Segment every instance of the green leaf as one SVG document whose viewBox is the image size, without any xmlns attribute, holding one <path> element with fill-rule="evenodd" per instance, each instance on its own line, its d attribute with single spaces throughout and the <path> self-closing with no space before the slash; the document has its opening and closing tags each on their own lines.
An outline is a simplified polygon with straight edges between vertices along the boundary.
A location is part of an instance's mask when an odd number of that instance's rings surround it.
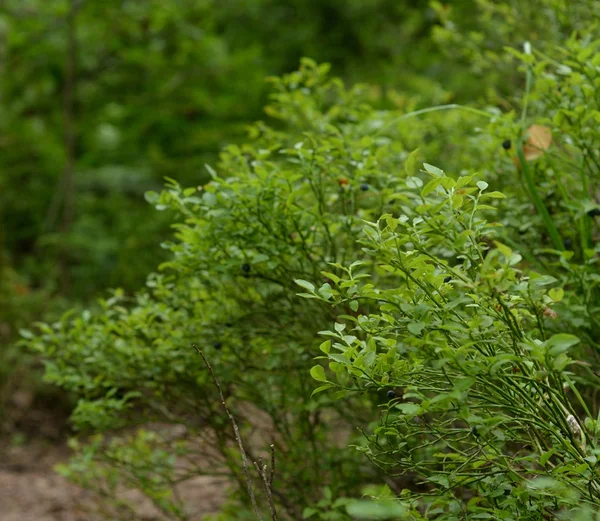
<svg viewBox="0 0 600 521">
<path fill-rule="evenodd" d="M 217 202 L 217 198 L 215 194 L 211 192 L 204 192 L 202 199 L 203 201 L 206 205 L 211 207 L 216 206 Z"/>
<path fill-rule="evenodd" d="M 414 175 L 417 170 L 417 161 L 419 153 L 419 148 L 410 153 L 405 163 L 404 170 L 407 175 Z"/>
<path fill-rule="evenodd" d="M 546 341 L 547 355 L 553 357 L 558 356 L 558 355 L 567 351 L 571 347 L 576 344 L 580 342 L 580 339 L 574 335 L 565 333 L 559 333 L 561 334 L 556 334 Z"/>
<path fill-rule="evenodd" d="M 548 296 L 555 302 L 560 302 L 562 299 L 564 295 L 564 290 L 561 288 L 553 288 L 548 291 Z"/>
<path fill-rule="evenodd" d="M 330 272 L 322 271 L 321 274 L 326 277 L 328 278 L 336 284 L 341 280 L 338 276 Z"/>
<path fill-rule="evenodd" d="M 541 466 L 544 467 L 552 455 L 557 451 L 553 448 L 545 452 L 540 456 L 540 460 L 539 461 Z"/>
<path fill-rule="evenodd" d="M 318 289 L 318 293 L 322 296 L 327 300 L 328 300 L 332 297 L 333 293 L 331 289 L 331 287 L 329 283 L 325 283 Z"/>
<path fill-rule="evenodd" d="M 419 414 L 421 410 L 421 406 L 417 404 L 408 402 L 406 403 L 401 403 L 396 405 L 395 407 L 400 410 L 403 414 L 407 415 L 412 416 Z"/>
<path fill-rule="evenodd" d="M 498 250 L 509 260 L 512 256 L 512 249 L 507 246 L 497 241 L 494 241 L 495 244 Z"/>
<path fill-rule="evenodd" d="M 340 333 L 345 330 L 346 326 L 346 324 L 345 324 L 337 322 L 334 325 L 335 330 Z"/>
<path fill-rule="evenodd" d="M 427 163 L 423 163 L 423 166 L 426 172 L 437 177 L 441 177 L 445 175 L 444 174 L 443 170 L 439 169 L 439 168 Z"/>
<path fill-rule="evenodd" d="M 557 278 L 547 275 L 541 275 L 535 272 L 530 272 L 530 278 L 532 285 L 537 286 L 547 286 L 545 285 L 553 284 L 557 282 Z"/>
<path fill-rule="evenodd" d="M 311 368 L 310 373 L 310 374 L 315 380 L 323 382 L 327 382 L 327 380 L 324 369 L 321 365 L 316 365 Z"/>
<path fill-rule="evenodd" d="M 476 185 L 482 192 L 489 187 L 488 183 L 484 181 L 478 181 L 476 184 Z"/>
<path fill-rule="evenodd" d="M 218 175 L 214 169 L 208 164 L 204 164 L 205 167 L 212 179 L 216 179 L 218 176 Z"/>
<path fill-rule="evenodd" d="M 463 176 L 459 177 L 456 181 L 456 188 L 458 189 L 469 184 L 472 180 L 474 176 L 475 175 L 469 175 L 467 176 Z"/>
<path fill-rule="evenodd" d="M 295 279 L 294 282 L 298 285 L 307 290 L 310 292 L 314 292 L 315 288 L 315 286 L 311 283 L 307 281 L 300 279 Z"/>
<path fill-rule="evenodd" d="M 352 365 L 350 361 L 347 357 L 342 354 L 333 353 L 329 353 L 329 358 L 343 365 L 349 366 Z"/>
<path fill-rule="evenodd" d="M 26 339 L 32 339 L 34 338 L 34 334 L 29 330 L 25 329 L 20 329 L 19 332 L 20 336 Z"/>
<path fill-rule="evenodd" d="M 476 380 L 476 378 L 472 377 L 465 377 L 457 380 L 452 388 L 456 391 L 463 391 L 471 387 L 472 387 Z"/>
<path fill-rule="evenodd" d="M 407 324 L 407 329 L 414 335 L 419 336 L 422 331 L 426 325 L 425 323 L 419 322 L 413 323 L 415 322 Z"/>
<path fill-rule="evenodd" d="M 507 197 L 501 192 L 497 191 L 493 191 L 485 194 L 483 194 L 483 197 L 503 199 Z"/>
<path fill-rule="evenodd" d="M 146 191 L 144 195 L 146 201 L 151 204 L 155 204 L 157 203 L 159 199 L 159 195 L 157 192 L 153 191 Z"/>
<path fill-rule="evenodd" d="M 270 257 L 268 255 L 264 254 L 258 254 L 254 256 L 252 260 L 253 264 L 258 264 L 262 262 L 268 261 Z"/>
<path fill-rule="evenodd" d="M 431 193 L 436 190 L 440 183 L 440 178 L 434 178 L 429 181 L 424 187 L 421 192 L 421 196 L 424 198 Z"/>
<path fill-rule="evenodd" d="M 331 346 L 331 340 L 326 340 L 328 341 L 323 342 L 319 347 L 320 350 L 326 354 L 327 354 L 330 352 Z"/>
<path fill-rule="evenodd" d="M 329 383 L 324 385 L 323 385 L 316 388 L 311 394 L 311 398 L 315 395 L 321 392 L 331 388 L 335 386 L 334 385 Z"/>
<path fill-rule="evenodd" d="M 461 208 L 464 202 L 464 198 L 460 195 L 456 194 L 452 196 L 452 208 L 457 209 Z"/>
</svg>

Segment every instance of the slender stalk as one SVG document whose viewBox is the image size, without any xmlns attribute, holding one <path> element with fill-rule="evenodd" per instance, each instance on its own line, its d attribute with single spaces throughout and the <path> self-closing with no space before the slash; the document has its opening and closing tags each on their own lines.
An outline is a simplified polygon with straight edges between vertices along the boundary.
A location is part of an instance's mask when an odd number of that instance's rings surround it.
<svg viewBox="0 0 600 521">
<path fill-rule="evenodd" d="M 550 236 L 553 247 L 559 251 L 564 251 L 564 244 L 556 226 L 538 192 L 524 155 L 523 148 L 522 137 L 517 142 L 517 154 L 527 189 L 534 205 L 537 211 L 541 217 Z"/>
<path fill-rule="evenodd" d="M 263 463 L 260 457 L 258 462 L 255 461 L 254 464 L 257 470 L 263 481 L 264 486 L 267 498 L 272 520 L 274 521 L 278 521 L 277 513 L 273 499 L 271 487 L 269 483 L 269 477 L 267 474 L 267 465 Z"/>
<path fill-rule="evenodd" d="M 237 423 L 235 419 L 227 407 L 222 389 L 212 367 L 203 353 L 197 346 L 193 344 L 194 349 L 199 353 L 208 369 L 212 379 L 219 393 L 222 405 L 233 427 L 235 436 L 242 458 L 243 469 L 246 479 L 247 490 L 250 497 L 254 512 L 255 515 L 259 521 L 264 521 L 259 511 L 255 496 L 253 487 L 248 468 L 248 458 L 241 437 Z"/>
<path fill-rule="evenodd" d="M 452 110 L 460 110 L 489 119 L 493 118 L 494 115 L 476 108 L 464 105 L 456 104 L 448 104 L 444 105 L 435 106 L 422 109 L 407 113 L 397 117 L 391 122 L 380 129 L 379 129 L 378 133 L 392 126 L 398 122 L 428 113 Z"/>
</svg>

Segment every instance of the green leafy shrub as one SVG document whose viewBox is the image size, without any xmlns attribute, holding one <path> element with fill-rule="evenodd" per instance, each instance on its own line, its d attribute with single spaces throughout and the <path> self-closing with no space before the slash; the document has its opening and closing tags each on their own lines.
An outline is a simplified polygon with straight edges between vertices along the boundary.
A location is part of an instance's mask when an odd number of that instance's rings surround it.
<svg viewBox="0 0 600 521">
<path fill-rule="evenodd" d="M 340 444 L 352 434 L 350 425 L 372 407 L 370 400 L 357 399 L 349 416 L 344 405 L 328 400 L 321 411 L 309 400 L 313 385 L 309 372 L 315 353 L 314 333 L 317 323 L 324 329 L 338 313 L 321 303 L 295 298 L 295 279 L 312 279 L 331 262 L 344 262 L 350 257 L 364 217 L 372 218 L 393 204 L 396 183 L 393 165 L 403 163 L 408 154 L 389 137 L 370 138 L 374 124 L 383 122 L 379 114 L 363 103 L 360 87 L 346 92 L 340 81 L 327 79 L 326 68 L 306 60 L 302 69 L 276 82 L 277 91 L 271 111 L 296 129 L 286 135 L 258 124 L 253 131 L 259 136 L 254 145 L 231 146 L 222 154 L 220 172 L 202 189 L 182 189 L 173 180 L 162 194 L 148 193 L 148 199 L 160 208 L 168 207 L 185 217 L 176 227 L 176 241 L 168 245 L 174 258 L 162 266 L 166 273 L 148 278 L 148 289 L 131 300 L 119 292 L 101 304 L 105 311 L 43 326 L 33 345 L 46 357 L 46 379 L 82 396 L 72 416 L 78 427 L 103 431 L 152 423 L 184 425 L 188 456 L 196 452 L 195 440 L 208 436 L 218 448 L 217 464 L 226 467 L 243 484 L 238 455 L 230 443 L 232 438 L 207 374 L 190 344 L 194 343 L 206 351 L 225 390 L 236 398 L 231 406 L 246 435 L 259 428 L 261 443 L 248 449 L 255 454 L 272 442 L 277 448 L 277 503 L 291 518 L 300 516 L 304 506 L 318 500 L 326 483 L 334 493 L 351 490 L 378 472 L 361 460 L 359 453 L 341 451 Z M 102 444 L 97 446 L 98 463 L 108 465 Z M 217 465 L 212 460 L 208 467 L 194 472 L 208 472 Z"/>
<path fill-rule="evenodd" d="M 119 291 L 100 303 L 102 310 L 42 325 L 27 343 L 46 358 L 46 379 L 81 396 L 72 419 L 82 434 L 93 431 L 106 434 L 85 447 L 64 474 L 105 494 L 123 484 L 141 489 L 169 519 L 186 519 L 185 507 L 173 491 L 174 484 L 208 472 L 230 474 L 234 486 L 222 519 L 252 518 L 235 440 L 207 371 L 190 344 L 201 347 L 226 392 L 227 404 L 240 423 L 250 458 L 255 461 L 273 442 L 278 458 L 273 498 L 282 518 L 535 519 L 587 516 L 598 506 L 596 393 L 598 379 L 588 361 L 596 358 L 597 227 L 590 203 L 597 180 L 597 128 L 579 107 L 598 80 L 591 56 L 597 44 L 582 37 L 569 42 L 569 72 L 562 108 L 548 103 L 547 91 L 558 63 L 519 54 L 531 76 L 524 97 L 528 108 L 519 115 L 452 105 L 408 113 L 374 110 L 367 102 L 369 91 L 360 85 L 349 90 L 312 61 L 304 60 L 300 70 L 273 81 L 275 93 L 267 112 L 281 121 L 275 130 L 261 122 L 251 128 L 252 144 L 227 146 L 207 185 L 185 189 L 171 179 L 162 193 L 148 192 L 148 201 L 179 216 L 174 239 L 164 244 L 172 256 L 133 298 Z M 556 142 L 550 147 L 538 147 L 536 161 L 524 160 L 532 122 L 549 126 Z M 572 213 L 582 222 L 577 229 L 584 246 L 571 253 L 555 240 L 573 234 Z M 557 112 L 579 110 L 581 122 L 562 121 Z M 564 173 L 552 161 L 556 158 L 584 167 Z M 569 179 L 567 198 L 559 198 L 561 179 Z M 328 363 L 314 366 L 313 357 L 325 358 Z M 588 74 L 572 73 L 578 62 Z M 120 519 L 132 519 L 125 506 Z M 315 339 L 319 330 L 331 340 Z"/>
<path fill-rule="evenodd" d="M 510 114 L 492 124 L 491 131 L 512 140 L 513 146 L 506 154 L 498 154 L 485 171 L 487 181 L 508 195 L 506 210 L 498 218 L 504 225 L 503 239 L 520 250 L 525 259 L 524 266 L 558 279 L 566 293 L 557 295 L 555 308 L 558 318 L 547 325 L 551 333 L 569 331 L 583 337 L 590 348 L 582 357 L 594 366 L 597 361 L 599 325 L 596 317 L 599 309 L 597 266 L 598 260 L 598 212 L 600 180 L 600 163 L 597 150 L 600 138 L 597 122 L 600 114 L 597 96 L 593 96 L 600 84 L 597 54 L 599 45 L 592 33 L 572 36 L 554 58 L 533 47 L 529 53 L 513 53 L 521 63 L 521 70 L 532 86 L 525 98 L 521 114 Z M 547 149 L 539 151 L 534 161 L 525 161 L 519 158 L 519 138 L 525 138 L 531 122 L 551 135 L 552 143 Z M 590 385 L 595 386 L 595 377 L 591 376 Z M 527 141 L 522 150 L 527 152 Z"/>
<path fill-rule="evenodd" d="M 329 370 L 317 365 L 311 370 L 322 391 L 338 389 L 336 396 L 388 389 L 389 402 L 372 424 L 363 426 L 366 441 L 357 448 L 394 481 L 406 512 L 389 517 L 440 519 L 501 519 L 596 518 L 599 498 L 596 466 L 598 441 L 596 391 L 598 387 L 597 363 L 598 257 L 597 197 L 598 185 L 598 108 L 595 94 L 600 79 L 595 61 L 598 43 L 584 34 L 570 38 L 557 60 L 535 49 L 515 54 L 523 63 L 528 85 L 521 115 L 507 115 L 492 122 L 490 132 L 512 139 L 503 148 L 517 151 L 486 166 L 486 180 L 469 189 L 470 176 L 453 179 L 427 164 L 424 170 L 434 177 L 428 183 L 410 181 L 404 190 L 405 203 L 396 213 L 367 224 L 361 243 L 377 268 L 363 262 L 346 267 L 325 299 L 315 291 L 309 296 L 335 304 L 353 303 L 359 316 L 345 316 L 322 334 L 333 338 L 321 344 Z M 501 197 L 500 192 L 486 192 L 490 185 L 504 188 L 510 195 L 492 222 L 486 217 L 485 197 Z M 540 133 L 553 136 L 553 144 L 534 145 Z M 499 241 L 505 239 L 527 255 L 526 259 Z M 398 285 L 390 285 L 390 273 L 398 276 Z M 532 116 L 539 125 L 530 126 Z"/>
<path fill-rule="evenodd" d="M 512 2 L 415 2 L 411 0 L 245 0 L 123 1 L 83 2 L 67 0 L 5 0 L 0 9 L 0 218 L 4 228 L 0 248 L 10 256 L 11 266 L 45 310 L 63 308 L 62 298 L 89 304 L 98 291 L 118 286 L 130 292 L 141 285 L 148 273 L 169 254 L 157 246 L 168 237 L 169 214 L 151 214 L 141 195 L 148 190 L 158 190 L 165 175 L 177 179 L 183 186 L 202 184 L 208 179 L 202 164 L 213 162 L 221 146 L 242 141 L 244 125 L 260 116 L 268 92 L 263 77 L 290 71 L 304 54 L 332 64 L 334 72 L 349 83 L 366 80 L 375 85 L 365 95 L 373 105 L 411 112 L 423 106 L 484 98 L 507 108 L 514 100 L 499 97 L 520 92 L 521 74 L 500 54 L 505 45 L 530 40 L 544 52 L 571 32 L 585 28 L 597 8 L 594 1 L 545 0 L 530 6 Z M 412 119 L 406 130 L 396 129 L 395 136 L 404 149 L 426 148 L 430 162 L 470 169 L 478 162 L 462 153 L 467 149 L 446 130 L 467 125 L 462 115 L 448 114 L 445 118 L 431 117 L 425 123 Z M 12 294 L 4 293 L 0 299 L 17 305 L 6 312 L 27 319 Z M 489 142 L 477 151 L 486 158 Z M 479 141 L 471 132 L 469 140 Z"/>
<path fill-rule="evenodd" d="M 476 98 L 482 97 L 508 109 L 513 101 L 515 85 L 521 84 L 519 71 L 513 67 L 505 49 L 520 47 L 527 41 L 544 52 L 552 51 L 572 35 L 584 33 L 591 34 L 590 21 L 594 20 L 597 6 L 593 0 L 582 0 L 575 2 L 567 0 L 541 0 L 527 4 L 516 2 L 499 2 L 491 0 L 455 1 L 434 0 L 430 4 L 439 22 L 432 27 L 431 35 L 446 59 L 456 67 L 461 65 L 471 72 L 469 84 L 463 85 L 465 76 L 461 75 L 449 79 L 450 85 L 447 90 Z"/>
<path fill-rule="evenodd" d="M 332 338 L 320 345 L 332 373 L 325 373 L 320 365 L 312 373 L 324 386 L 341 389 L 337 396 L 387 389 L 393 391 L 377 425 L 366 436 L 366 442 L 360 449 L 379 467 L 395 478 L 398 487 L 407 489 L 402 499 L 420 509 L 428 519 L 491 518 L 542 518 L 545 511 L 557 512 L 577 506 L 580 501 L 598 505 L 598 483 L 595 469 L 597 433 L 591 414 L 572 380 L 570 348 L 580 341 L 576 336 L 564 333 L 547 336 L 541 311 L 552 303 L 559 291 L 550 288 L 553 278 L 518 269 L 522 257 L 498 241 L 491 249 L 483 237 L 495 237 L 495 227 L 480 216 L 488 199 L 500 196 L 497 192 L 486 193 L 487 183 L 481 181 L 473 188 L 469 176 L 454 180 L 426 164 L 426 170 L 436 176 L 422 188 L 405 191 L 406 200 L 397 217 L 386 215 L 365 229 L 364 247 L 375 258 L 377 273 L 366 277 L 357 265 L 337 281 L 328 299 L 334 303 L 353 302 L 373 309 L 339 321 L 334 330 L 321 333 Z M 397 276 L 397 285 L 382 284 L 378 273 Z M 410 491 L 415 480 L 424 488 Z"/>
</svg>

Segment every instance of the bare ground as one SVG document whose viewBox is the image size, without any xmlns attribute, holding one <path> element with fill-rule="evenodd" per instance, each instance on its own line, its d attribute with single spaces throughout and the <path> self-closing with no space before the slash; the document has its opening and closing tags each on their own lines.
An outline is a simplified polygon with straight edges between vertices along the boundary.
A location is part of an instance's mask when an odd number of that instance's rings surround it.
<svg viewBox="0 0 600 521">
<path fill-rule="evenodd" d="M 98 513 L 98 504 L 90 493 L 69 482 L 54 472 L 53 467 L 69 457 L 69 450 L 64 444 L 51 446 L 48 442 L 35 440 L 19 446 L 2 441 L 0 447 L 0 521 L 94 521 L 104 519 Z M 216 513 L 223 501 L 226 482 L 222 479 L 202 475 L 186 482 L 179 491 L 194 520 L 200 520 L 205 514 Z M 157 521 L 165 518 L 145 497 L 133 489 L 124 494 L 135 503 L 139 520 Z"/>
</svg>

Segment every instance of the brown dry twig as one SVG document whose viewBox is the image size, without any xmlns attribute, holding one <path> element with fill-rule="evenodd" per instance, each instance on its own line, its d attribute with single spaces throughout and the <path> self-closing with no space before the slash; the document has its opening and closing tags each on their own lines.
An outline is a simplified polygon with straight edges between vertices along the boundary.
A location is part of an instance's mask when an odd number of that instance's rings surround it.
<svg viewBox="0 0 600 521">
<path fill-rule="evenodd" d="M 262 517 L 258 508 L 251 479 L 248 468 L 248 457 L 242 441 L 237 422 L 227 407 L 222 389 L 211 365 L 208 361 L 204 354 L 196 345 L 192 345 L 202 358 L 219 393 L 222 405 L 233 427 L 236 440 L 241 454 L 244 473 L 245 474 L 247 490 L 250 497 L 255 515 L 259 521 L 263 521 Z M 270 447 L 271 451 L 271 465 L 270 474 L 267 476 L 267 465 L 263 465 L 262 461 L 259 457 L 260 466 L 255 460 L 254 464 L 264 484 L 266 494 L 271 515 L 272 521 L 278 521 L 276 510 L 272 495 L 272 486 L 274 477 L 275 465 L 275 449 L 273 443 Z"/>
<path fill-rule="evenodd" d="M 264 486 L 271 515 L 272 521 L 277 521 L 277 514 L 273 500 L 270 482 L 271 477 L 267 475 L 267 465 L 263 463 L 262 458 L 259 458 L 257 463 L 255 460 L 254 464 L 257 470 L 263 481 Z M 273 448 L 273 445 L 270 446 Z"/>
</svg>

